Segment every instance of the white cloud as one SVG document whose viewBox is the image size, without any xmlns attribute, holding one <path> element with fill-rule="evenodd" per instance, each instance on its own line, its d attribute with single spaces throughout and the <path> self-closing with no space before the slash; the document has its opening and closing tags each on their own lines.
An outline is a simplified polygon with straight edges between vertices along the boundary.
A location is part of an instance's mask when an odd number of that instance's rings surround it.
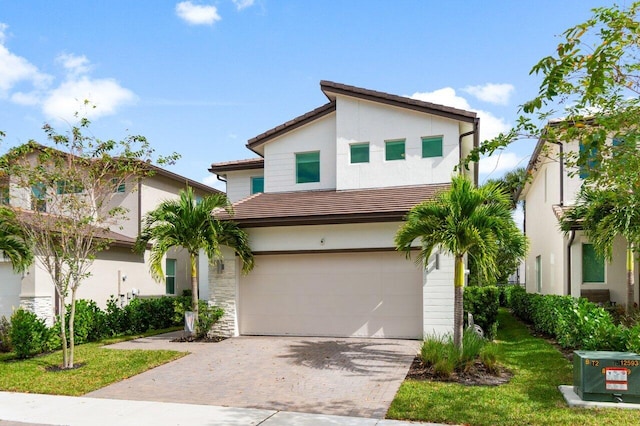
<svg viewBox="0 0 640 426">
<path fill-rule="evenodd" d="M 499 105 L 507 105 L 512 93 L 515 89 L 513 85 L 509 84 L 502 84 L 486 83 L 488 84 L 476 86 L 468 86 L 462 89 L 463 91 L 472 95 L 482 101 Z"/>
<path fill-rule="evenodd" d="M 198 5 L 194 4 L 190 1 L 184 1 L 176 4 L 176 14 L 187 23 L 191 25 L 212 25 L 221 19 L 216 7 L 211 5 Z"/>
<path fill-rule="evenodd" d="M 483 157 L 480 159 L 479 170 L 480 175 L 493 178 L 498 178 L 507 172 L 524 165 L 524 157 L 521 157 L 512 152 L 501 151 L 497 151 L 492 155 L 487 157 Z"/>
<path fill-rule="evenodd" d="M 11 90 L 18 84 L 25 82 L 36 88 L 41 88 L 47 86 L 53 77 L 39 71 L 37 67 L 24 58 L 16 55 L 9 51 L 4 44 L 6 38 L 5 33 L 8 27 L 6 24 L 0 23 L 0 98 L 7 98 Z"/>
<path fill-rule="evenodd" d="M 49 118 L 71 121 L 76 112 L 85 117 L 93 119 L 106 115 L 114 114 L 120 105 L 133 103 L 137 98 L 133 92 L 121 86 L 113 79 L 91 79 L 86 76 L 82 76 L 76 79 L 69 79 L 48 93 L 42 104 L 43 113 Z M 84 106 L 85 100 L 89 101 L 90 107 Z"/>
<path fill-rule="evenodd" d="M 237 9 L 238 10 L 242 10 L 251 6 L 254 4 L 254 0 L 232 0 L 235 5 L 236 5 Z"/>
<path fill-rule="evenodd" d="M 63 65 L 69 76 L 75 77 L 76 76 L 83 75 L 89 72 L 91 68 L 89 60 L 84 55 L 80 56 L 65 53 L 60 55 L 55 60 Z"/>
<path fill-rule="evenodd" d="M 509 123 L 502 118 L 494 116 L 491 112 L 472 108 L 466 99 L 456 94 L 456 90 L 450 87 L 446 87 L 432 92 L 417 92 L 410 96 L 411 98 L 446 106 L 476 112 L 480 120 L 480 140 L 482 141 L 493 138 L 502 132 L 507 131 L 510 127 Z"/>
</svg>

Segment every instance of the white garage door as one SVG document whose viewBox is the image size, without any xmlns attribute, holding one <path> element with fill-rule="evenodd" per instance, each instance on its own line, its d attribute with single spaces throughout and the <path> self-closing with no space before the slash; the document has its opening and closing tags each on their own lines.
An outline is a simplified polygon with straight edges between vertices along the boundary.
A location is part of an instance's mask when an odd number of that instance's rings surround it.
<svg viewBox="0 0 640 426">
<path fill-rule="evenodd" d="M 406 260 L 404 255 L 394 252 L 314 254 L 296 255 L 257 255 L 254 270 L 240 279 L 239 300 L 239 326 L 241 335 L 280 335 L 401 338 L 422 338 L 422 270 L 411 261 Z"/>
</svg>

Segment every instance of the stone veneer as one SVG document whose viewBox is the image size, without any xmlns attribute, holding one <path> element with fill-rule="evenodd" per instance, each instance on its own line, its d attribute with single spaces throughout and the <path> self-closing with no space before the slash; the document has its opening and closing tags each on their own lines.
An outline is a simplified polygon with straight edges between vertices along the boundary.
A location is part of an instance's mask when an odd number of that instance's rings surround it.
<svg viewBox="0 0 640 426">
<path fill-rule="evenodd" d="M 218 275 L 218 265 L 214 262 L 209 265 L 209 292 L 210 296 L 209 303 L 222 308 L 224 310 L 224 314 L 212 328 L 209 334 L 213 335 L 230 337 L 238 335 L 236 320 L 236 260 L 233 254 L 230 256 L 225 256 L 224 265 L 224 270 Z"/>
<path fill-rule="evenodd" d="M 38 317 L 44 320 L 47 326 L 51 327 L 54 323 L 53 318 L 54 314 L 52 302 L 52 298 L 49 296 L 34 296 L 30 297 L 21 297 L 20 302 L 20 307 L 27 311 L 35 313 Z"/>
</svg>

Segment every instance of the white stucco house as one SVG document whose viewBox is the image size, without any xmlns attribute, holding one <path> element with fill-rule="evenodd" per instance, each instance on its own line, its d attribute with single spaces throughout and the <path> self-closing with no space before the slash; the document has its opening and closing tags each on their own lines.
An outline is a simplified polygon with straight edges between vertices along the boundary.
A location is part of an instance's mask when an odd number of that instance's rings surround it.
<svg viewBox="0 0 640 426">
<path fill-rule="evenodd" d="M 251 159 L 211 164 L 210 171 L 226 182 L 228 196 L 234 204 L 235 213 L 232 219 L 248 232 L 255 257 L 255 270 L 243 276 L 230 251 L 223 262 L 210 269 L 210 300 L 226 309 L 216 331 L 232 335 L 282 335 L 399 338 L 420 339 L 427 334 L 445 334 L 453 331 L 453 259 L 436 253 L 425 266 L 394 250 L 394 237 L 408 209 L 448 187 L 460 159 L 478 143 L 479 121 L 475 113 L 329 81 L 320 81 L 320 88 L 328 100 L 324 105 L 273 128 L 249 140 L 246 146 L 259 156 Z M 477 171 L 473 165 L 466 173 L 477 182 Z"/>
<path fill-rule="evenodd" d="M 141 221 L 145 214 L 156 207 L 162 201 L 178 197 L 179 190 L 191 186 L 199 197 L 220 191 L 152 165 L 148 165 L 153 171 L 152 175 L 114 185 L 111 206 L 125 208 L 127 218 L 111 227 L 108 237 L 112 242 L 109 248 L 99 253 L 91 268 L 90 275 L 83 283 L 77 293 L 77 298 L 94 300 L 101 308 L 106 307 L 107 300 L 112 296 L 120 297 L 123 304 L 135 296 L 181 295 L 183 290 L 191 288 L 189 260 L 186 252 L 182 250 L 171 250 L 165 258 L 166 283 L 155 282 L 149 273 L 148 254 L 136 254 L 131 249 L 141 229 Z M 51 324 L 61 304 L 49 275 L 38 260 L 22 275 L 13 272 L 10 262 L 0 255 L 0 316 L 10 317 L 15 309 L 21 307 L 34 312 Z M 27 210 L 33 208 L 34 198 L 33 189 L 16 187 L 8 176 L 0 184 L 3 196 L 2 203 L 8 203 Z M 203 292 L 202 297 L 206 298 L 208 263 L 206 256 L 200 256 L 199 269 Z M 45 202 L 36 208 L 44 208 L 45 213 L 49 213 Z M 57 188 L 50 188 L 54 194 Z"/>
<path fill-rule="evenodd" d="M 612 262 L 606 262 L 595 253 L 592 245 L 578 225 L 566 235 L 559 229 L 559 220 L 567 209 L 575 205 L 578 192 L 583 183 L 586 172 L 567 167 L 566 160 L 570 152 L 576 153 L 580 148 L 578 142 L 567 144 L 550 143 L 541 137 L 538 142 L 526 170 L 531 176 L 518 195 L 519 200 L 524 201 L 524 224 L 525 232 L 530 242 L 530 247 L 525 263 L 525 281 L 527 291 L 547 294 L 570 295 L 576 297 L 585 297 L 596 302 L 609 301 L 625 305 L 627 300 L 626 273 L 625 240 L 620 236 L 615 243 Z M 638 283 L 638 267 L 636 261 L 635 279 Z M 638 303 L 639 292 L 635 292 L 635 302 Z"/>
</svg>

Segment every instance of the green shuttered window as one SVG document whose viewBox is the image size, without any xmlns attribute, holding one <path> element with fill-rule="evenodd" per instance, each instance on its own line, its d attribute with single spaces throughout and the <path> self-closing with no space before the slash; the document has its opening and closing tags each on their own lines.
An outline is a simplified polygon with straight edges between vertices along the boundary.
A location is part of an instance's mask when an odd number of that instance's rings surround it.
<svg viewBox="0 0 640 426">
<path fill-rule="evenodd" d="M 385 159 L 388 161 L 405 159 L 405 140 L 403 139 L 401 140 L 397 140 L 385 141 Z"/>
<path fill-rule="evenodd" d="M 359 143 L 355 144 L 350 144 L 350 161 L 352 164 L 359 163 L 369 163 L 369 143 Z"/>
<path fill-rule="evenodd" d="M 166 259 L 166 272 L 165 276 L 166 286 L 166 294 L 172 295 L 175 294 L 175 286 L 176 264 L 176 259 Z"/>
<path fill-rule="evenodd" d="M 438 136 L 434 137 L 422 137 L 422 158 L 437 157 L 443 156 L 443 140 L 442 136 Z"/>
<path fill-rule="evenodd" d="M 320 182 L 320 152 L 296 153 L 296 183 L 305 183 Z"/>
<path fill-rule="evenodd" d="M 251 194 L 262 193 L 264 192 L 264 177 L 251 177 Z"/>
<path fill-rule="evenodd" d="M 582 279 L 583 283 L 605 283 L 605 270 L 604 259 L 597 254 L 592 244 L 582 244 L 582 271 L 583 277 Z"/>
</svg>

